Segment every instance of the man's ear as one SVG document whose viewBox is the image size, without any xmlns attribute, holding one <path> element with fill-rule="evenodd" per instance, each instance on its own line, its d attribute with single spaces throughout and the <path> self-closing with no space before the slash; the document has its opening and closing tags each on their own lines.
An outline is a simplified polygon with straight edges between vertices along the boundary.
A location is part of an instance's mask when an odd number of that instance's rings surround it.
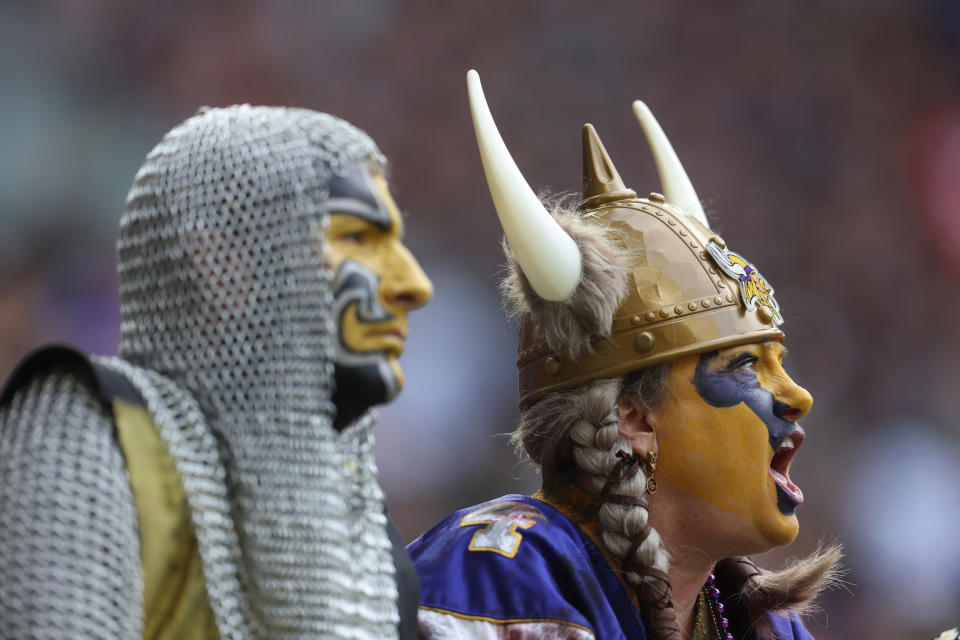
<svg viewBox="0 0 960 640">
<path fill-rule="evenodd" d="M 656 423 L 656 414 L 641 402 L 626 394 L 621 394 L 618 399 L 619 433 L 630 441 L 633 451 L 638 453 L 645 458 L 652 452 L 659 453 L 655 429 Z"/>
</svg>

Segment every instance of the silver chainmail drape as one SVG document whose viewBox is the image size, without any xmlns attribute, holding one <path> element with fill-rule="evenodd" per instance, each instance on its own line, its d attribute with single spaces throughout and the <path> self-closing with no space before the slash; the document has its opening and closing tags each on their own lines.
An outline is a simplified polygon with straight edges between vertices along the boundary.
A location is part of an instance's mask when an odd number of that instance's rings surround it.
<svg viewBox="0 0 960 640">
<path fill-rule="evenodd" d="M 240 106 L 204 111 L 171 131 L 147 157 L 129 193 L 118 248 L 122 318 L 120 357 L 145 371 L 131 377 L 156 416 L 185 482 L 216 618 L 225 637 L 314 638 L 386 638 L 397 635 L 397 595 L 381 492 L 375 478 L 369 416 L 338 435 L 332 428 L 332 339 L 330 275 L 322 254 L 328 180 L 357 162 L 385 160 L 363 132 L 334 117 L 305 110 Z M 212 464 L 218 454 L 225 468 Z"/>
<path fill-rule="evenodd" d="M 184 482 L 215 618 L 223 638 L 389 638 L 397 636 L 397 591 L 381 491 L 376 481 L 370 413 L 338 434 L 332 427 L 332 296 L 322 248 L 328 180 L 358 161 L 385 162 L 366 134 L 333 116 L 297 109 L 238 106 L 202 111 L 173 130 L 149 154 L 128 196 L 118 247 L 122 316 L 120 356 L 99 361 L 124 375 L 140 390 Z M 80 428 L 92 417 L 73 411 L 72 424 Z M 134 637 L 121 629 L 113 637 Z M 143 624 L 136 618 L 125 631 Z"/>
<path fill-rule="evenodd" d="M 143 631 L 142 581 L 137 518 L 122 453 L 116 442 L 111 414 L 82 372 L 59 366 L 21 388 L 0 410 L 0 636 L 3 640 L 44 639 L 139 639 Z"/>
</svg>

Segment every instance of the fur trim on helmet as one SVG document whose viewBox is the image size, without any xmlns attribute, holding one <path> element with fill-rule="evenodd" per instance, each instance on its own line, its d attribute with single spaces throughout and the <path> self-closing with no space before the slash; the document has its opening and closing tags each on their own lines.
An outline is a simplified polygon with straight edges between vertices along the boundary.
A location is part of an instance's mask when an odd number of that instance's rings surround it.
<svg viewBox="0 0 960 640">
<path fill-rule="evenodd" d="M 536 332 L 536 341 L 545 341 L 550 350 L 571 359 L 588 349 L 593 338 L 610 336 L 614 315 L 627 291 L 627 277 L 630 270 L 627 251 L 616 242 L 611 229 L 602 224 L 586 219 L 571 205 L 572 195 L 544 203 L 561 226 L 573 239 L 581 251 L 583 263 L 583 274 L 580 282 L 570 299 L 563 302 L 546 301 L 536 295 L 515 260 L 512 250 L 504 238 L 503 248 L 508 260 L 508 274 L 499 286 L 504 308 L 509 319 L 519 325 L 529 323 Z"/>
</svg>

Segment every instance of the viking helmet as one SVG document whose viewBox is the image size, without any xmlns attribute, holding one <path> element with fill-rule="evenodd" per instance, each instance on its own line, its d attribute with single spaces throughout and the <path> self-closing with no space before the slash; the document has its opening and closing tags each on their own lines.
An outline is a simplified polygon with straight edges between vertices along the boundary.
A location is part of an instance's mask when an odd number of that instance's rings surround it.
<svg viewBox="0 0 960 640">
<path fill-rule="evenodd" d="M 518 363 L 521 410 L 551 392 L 574 388 L 594 379 L 615 377 L 683 356 L 707 352 L 729 346 L 784 338 L 780 327 L 783 321 L 771 286 L 748 260 L 728 249 L 723 239 L 711 230 L 692 185 L 670 143 L 647 106 L 638 100 L 632 105 L 654 155 L 663 191 L 641 198 L 625 186 L 592 125 L 583 126 L 583 199 L 579 209 L 580 222 L 603 227 L 608 242 L 617 244 L 624 269 L 625 285 L 615 312 L 598 327 L 587 323 L 585 347 L 573 353 L 546 337 L 537 313 L 527 313 L 521 327 Z M 557 313 L 569 306 L 574 326 L 578 315 L 571 303 L 581 289 L 598 288 L 587 280 L 583 242 L 565 232 L 559 221 L 550 215 L 521 176 L 494 125 L 476 71 L 468 72 L 468 92 L 484 169 L 515 262 L 526 281 L 528 294 L 540 297 L 535 309 Z"/>
</svg>

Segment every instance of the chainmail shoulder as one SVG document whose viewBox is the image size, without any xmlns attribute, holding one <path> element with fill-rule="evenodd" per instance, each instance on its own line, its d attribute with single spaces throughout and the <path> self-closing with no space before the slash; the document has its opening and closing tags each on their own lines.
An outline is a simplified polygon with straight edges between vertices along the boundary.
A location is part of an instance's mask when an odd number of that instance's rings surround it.
<svg viewBox="0 0 960 640">
<path fill-rule="evenodd" d="M 100 401 L 88 376 L 63 365 L 37 377 L 16 392 L 0 410 L 0 637 L 5 639 L 44 638 L 79 638 L 140 639 L 143 627 L 142 579 L 137 518 L 122 451 L 114 436 L 112 412 Z"/>
</svg>

